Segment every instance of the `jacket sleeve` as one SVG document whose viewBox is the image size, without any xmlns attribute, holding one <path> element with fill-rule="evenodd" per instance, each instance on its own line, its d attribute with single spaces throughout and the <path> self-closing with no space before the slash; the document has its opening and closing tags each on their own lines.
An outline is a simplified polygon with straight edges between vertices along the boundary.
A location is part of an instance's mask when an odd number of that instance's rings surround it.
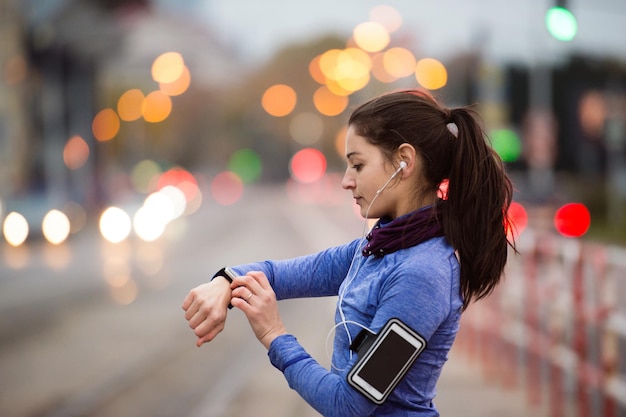
<svg viewBox="0 0 626 417">
<path fill-rule="evenodd" d="M 235 272 L 242 275 L 250 271 L 261 271 L 265 273 L 278 299 L 285 299 L 311 297 L 332 296 L 338 294 L 338 290 L 350 267 L 354 256 L 359 247 L 360 238 L 347 244 L 330 248 L 314 254 L 283 260 L 270 260 L 231 267 Z"/>
<path fill-rule="evenodd" d="M 303 399 L 325 417 L 338 417 L 365 416 L 370 415 L 378 407 L 368 400 L 348 384 L 346 377 L 348 370 L 343 371 L 339 374 L 331 372 L 322 366 L 310 356 L 298 342 L 294 336 L 288 334 L 280 336 L 273 341 L 268 352 L 271 363 L 283 373 L 290 387 L 300 394 Z"/>
</svg>

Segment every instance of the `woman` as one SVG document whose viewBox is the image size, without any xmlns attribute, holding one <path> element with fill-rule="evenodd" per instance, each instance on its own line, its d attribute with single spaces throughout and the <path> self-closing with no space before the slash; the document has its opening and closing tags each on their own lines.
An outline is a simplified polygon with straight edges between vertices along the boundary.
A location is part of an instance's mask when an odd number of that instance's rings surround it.
<svg viewBox="0 0 626 417">
<path fill-rule="evenodd" d="M 472 302 L 488 295 L 499 282 L 507 257 L 506 213 L 512 197 L 512 187 L 500 159 L 485 141 L 485 135 L 474 112 L 468 108 L 447 109 L 426 92 L 411 90 L 385 94 L 358 107 L 350 117 L 346 141 L 347 168 L 342 183 L 343 188 L 350 191 L 365 218 L 380 218 L 367 237 L 315 254 L 282 261 L 269 261 L 233 267 L 234 280 L 219 272 L 211 282 L 193 289 L 184 301 L 185 316 L 198 338 L 198 346 L 213 339 L 222 330 L 229 303 L 245 313 L 257 338 L 268 350 L 271 363 L 284 374 L 290 386 L 323 416 L 439 416 L 433 401 L 437 381 L 457 332 L 462 311 Z M 348 375 L 360 355 L 349 348 L 364 328 L 376 334 L 393 318 L 397 318 L 426 341 L 426 346 L 382 404 L 377 404 L 348 382 Z M 277 299 L 338 295 L 335 335 L 331 371 L 320 366 L 284 328 L 277 307 Z M 440 186 L 447 181 L 447 189 L 442 196 Z"/>
</svg>

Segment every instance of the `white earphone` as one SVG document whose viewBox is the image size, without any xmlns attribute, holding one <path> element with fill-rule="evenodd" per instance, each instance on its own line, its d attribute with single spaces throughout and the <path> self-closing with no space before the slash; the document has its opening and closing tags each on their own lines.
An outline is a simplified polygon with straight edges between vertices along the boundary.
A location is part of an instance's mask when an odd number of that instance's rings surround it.
<svg viewBox="0 0 626 417">
<path fill-rule="evenodd" d="M 399 165 L 399 167 L 390 177 L 385 183 L 378 191 L 377 189 L 376 195 L 380 194 L 388 185 L 397 175 L 402 170 L 407 167 L 407 163 L 405 161 L 401 161 Z"/>
</svg>

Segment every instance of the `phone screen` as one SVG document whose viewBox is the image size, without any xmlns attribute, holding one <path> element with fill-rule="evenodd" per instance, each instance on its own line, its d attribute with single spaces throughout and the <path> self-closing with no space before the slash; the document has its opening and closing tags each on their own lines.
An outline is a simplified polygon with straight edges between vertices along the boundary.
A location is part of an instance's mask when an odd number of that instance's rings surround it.
<svg viewBox="0 0 626 417">
<path fill-rule="evenodd" d="M 369 359 L 358 373 L 359 376 L 373 387 L 380 392 L 385 392 L 410 359 L 419 348 L 410 343 L 394 331 L 390 331 Z"/>
</svg>

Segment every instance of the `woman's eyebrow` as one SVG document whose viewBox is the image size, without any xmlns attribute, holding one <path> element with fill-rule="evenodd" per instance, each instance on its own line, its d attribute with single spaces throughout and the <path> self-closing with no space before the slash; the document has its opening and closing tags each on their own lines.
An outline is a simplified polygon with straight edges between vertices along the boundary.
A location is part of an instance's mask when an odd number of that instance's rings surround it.
<svg viewBox="0 0 626 417">
<path fill-rule="evenodd" d="M 349 159 L 353 156 L 358 155 L 361 153 L 357 151 L 352 151 L 354 152 L 351 152 L 346 155 L 346 159 Z"/>
</svg>

